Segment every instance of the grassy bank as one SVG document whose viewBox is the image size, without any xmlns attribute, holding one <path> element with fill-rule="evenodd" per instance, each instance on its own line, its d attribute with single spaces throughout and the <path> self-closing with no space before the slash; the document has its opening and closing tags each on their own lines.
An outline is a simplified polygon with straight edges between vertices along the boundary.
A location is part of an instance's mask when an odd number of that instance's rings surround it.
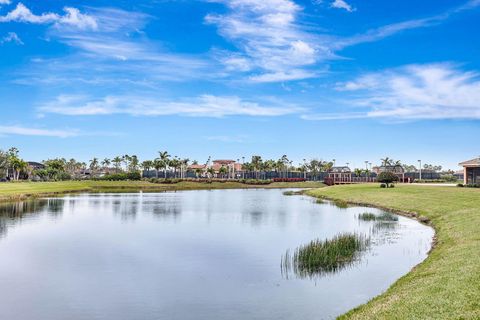
<svg viewBox="0 0 480 320">
<path fill-rule="evenodd" d="M 376 185 L 350 185 L 311 190 L 307 194 L 318 197 L 325 197 L 353 203 L 370 205 L 408 212 L 415 212 L 430 220 L 436 231 L 437 243 L 427 259 L 395 283 L 382 295 L 340 317 L 340 319 L 480 319 L 480 190 L 450 187 L 398 185 L 395 189 L 381 189 Z"/>
<path fill-rule="evenodd" d="M 73 192 L 109 192 L 146 191 L 157 192 L 175 190 L 199 190 L 222 189 L 261 188 L 318 188 L 324 185 L 318 182 L 291 182 L 287 183 L 283 182 L 274 183 L 259 186 L 243 184 L 236 182 L 215 182 L 209 183 L 185 182 L 181 182 L 174 184 L 157 184 L 144 181 L 66 181 L 64 182 L 36 182 L 0 183 L 0 201 L 12 201 L 36 197 L 48 196 Z"/>
</svg>

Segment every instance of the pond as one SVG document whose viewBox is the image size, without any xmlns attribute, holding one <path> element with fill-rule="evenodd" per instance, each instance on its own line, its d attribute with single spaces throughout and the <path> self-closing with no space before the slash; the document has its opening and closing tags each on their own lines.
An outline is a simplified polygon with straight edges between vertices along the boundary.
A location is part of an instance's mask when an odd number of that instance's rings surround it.
<svg viewBox="0 0 480 320">
<path fill-rule="evenodd" d="M 331 319 L 385 291 L 393 282 L 427 257 L 434 230 L 413 220 L 402 217 L 387 223 L 359 220 L 359 214 L 366 212 L 381 215 L 382 210 L 360 207 L 340 208 L 328 203 L 320 204 L 308 196 L 284 196 L 282 190 L 231 190 L 112 194 L 80 194 L 0 206 L 0 319 L 30 320 L 35 319 L 63 320 L 104 319 L 181 319 Z M 354 264 L 333 272 L 306 276 L 282 271 L 282 260 L 287 250 L 292 250 L 315 239 L 329 239 L 343 232 L 355 232 L 370 237 L 369 247 Z"/>
</svg>

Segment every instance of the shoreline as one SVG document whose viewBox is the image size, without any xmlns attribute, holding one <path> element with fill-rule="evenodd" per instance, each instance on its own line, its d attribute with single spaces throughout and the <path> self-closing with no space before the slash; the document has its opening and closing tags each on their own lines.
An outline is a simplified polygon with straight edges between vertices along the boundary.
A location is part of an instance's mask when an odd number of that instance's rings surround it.
<svg viewBox="0 0 480 320">
<path fill-rule="evenodd" d="M 295 188 L 310 189 L 324 187 L 323 183 L 317 182 L 276 182 L 266 185 L 252 185 L 233 182 L 227 180 L 224 182 L 217 182 L 207 183 L 187 181 L 174 184 L 158 184 L 145 181 L 77 181 L 55 182 L 26 182 L 4 183 L 0 184 L 0 203 L 5 203 L 29 200 L 46 197 L 52 197 L 85 192 L 141 192 L 156 192 L 177 191 L 200 190 L 242 189 L 282 189 Z"/>
<path fill-rule="evenodd" d="M 305 194 L 316 198 L 342 201 L 349 204 L 376 208 L 389 211 L 418 221 L 433 228 L 434 232 L 431 248 L 426 259 L 415 266 L 406 274 L 398 279 L 384 292 L 365 303 L 356 307 L 341 316 L 337 319 L 425 319 L 431 318 L 440 319 L 460 318 L 465 319 L 476 319 L 480 317 L 480 307 L 475 305 L 478 299 L 471 297 L 480 297 L 480 283 L 478 247 L 478 240 L 470 235 L 470 229 L 479 232 L 478 224 L 471 223 L 470 219 L 480 220 L 476 211 L 480 206 L 480 192 L 473 190 L 465 192 L 451 187 L 442 188 L 437 186 L 431 188 L 411 186 L 402 186 L 389 190 L 381 190 L 378 186 L 359 185 L 355 186 L 338 186 L 322 189 L 308 190 Z M 456 199 L 460 196 L 473 203 L 469 206 Z M 478 273 L 462 273 L 462 268 L 472 270 Z M 462 212 L 469 210 L 463 217 L 457 215 L 456 211 Z M 470 251 L 477 252 L 477 255 L 470 255 Z M 464 247 L 464 242 L 468 243 L 468 248 Z M 465 233 L 471 236 L 466 238 Z M 460 224 L 457 219 L 462 219 Z"/>
</svg>

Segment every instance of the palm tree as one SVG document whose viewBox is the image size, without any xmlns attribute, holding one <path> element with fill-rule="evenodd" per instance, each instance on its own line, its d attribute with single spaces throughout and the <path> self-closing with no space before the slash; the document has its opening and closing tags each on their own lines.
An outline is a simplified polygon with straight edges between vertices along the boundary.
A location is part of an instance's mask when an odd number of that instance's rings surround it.
<svg viewBox="0 0 480 320">
<path fill-rule="evenodd" d="M 92 175 L 95 175 L 98 168 L 99 163 L 98 158 L 94 157 L 90 162 L 89 167 L 92 173 Z"/>
<path fill-rule="evenodd" d="M 10 160 L 10 164 L 14 172 L 13 173 L 14 177 L 13 175 L 14 180 L 19 180 L 20 173 L 26 169 L 28 165 L 29 164 L 16 156 Z"/>
<path fill-rule="evenodd" d="M 179 160 L 180 174 L 180 178 L 185 178 L 188 167 L 188 164 L 190 160 L 188 158 L 184 158 L 184 159 Z"/>
<path fill-rule="evenodd" d="M 154 168 L 154 161 L 148 160 L 146 160 L 142 162 L 141 166 L 146 172 L 147 170 L 147 175 L 149 175 L 150 170 L 153 166 Z"/>
<path fill-rule="evenodd" d="M 125 166 L 125 171 L 128 171 L 129 169 L 129 168 L 131 157 L 127 154 L 122 157 L 122 161 L 124 162 Z"/>
<path fill-rule="evenodd" d="M 168 167 L 170 156 L 167 151 L 159 151 L 159 157 L 162 162 L 163 162 L 164 170 L 164 178 L 166 178 L 167 167 Z"/>
<path fill-rule="evenodd" d="M 104 170 L 108 168 L 109 167 L 111 163 L 110 159 L 106 158 L 104 158 L 101 163 L 102 166 Z"/>
<path fill-rule="evenodd" d="M 363 170 L 358 168 L 357 167 L 354 171 L 355 176 L 357 177 L 361 177 L 362 173 L 363 175 Z"/>
<path fill-rule="evenodd" d="M 381 159 L 382 165 L 385 167 L 389 165 L 390 165 L 393 160 L 390 158 L 388 157 L 384 157 L 386 158 Z"/>
<path fill-rule="evenodd" d="M 156 171 L 156 176 L 157 180 L 159 176 L 158 172 L 159 174 L 160 169 L 164 168 L 164 162 L 159 158 L 155 158 L 153 162 L 153 166 Z"/>
<path fill-rule="evenodd" d="M 261 156 L 252 156 L 251 163 L 255 172 L 255 178 L 258 179 L 258 172 L 261 168 L 262 164 L 262 160 Z"/>
<path fill-rule="evenodd" d="M 137 172 L 139 167 L 139 160 L 137 156 L 136 155 L 132 155 L 129 160 L 130 160 L 129 162 L 128 171 L 131 172 Z"/>
<path fill-rule="evenodd" d="M 112 161 L 114 165 L 115 169 L 117 173 L 120 171 L 121 164 L 123 161 L 122 157 L 118 156 L 116 156 Z"/>
</svg>

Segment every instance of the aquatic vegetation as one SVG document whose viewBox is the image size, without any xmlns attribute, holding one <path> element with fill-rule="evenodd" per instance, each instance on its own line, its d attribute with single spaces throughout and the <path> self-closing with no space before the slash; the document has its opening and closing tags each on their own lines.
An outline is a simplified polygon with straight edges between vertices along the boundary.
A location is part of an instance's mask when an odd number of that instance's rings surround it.
<svg viewBox="0 0 480 320">
<path fill-rule="evenodd" d="M 298 191 L 287 191 L 283 192 L 283 195 L 287 196 L 300 195 L 304 194 L 304 191 L 302 190 Z"/>
<path fill-rule="evenodd" d="M 370 243 L 370 239 L 360 234 L 343 233 L 338 235 L 331 239 L 322 240 L 318 239 L 314 240 L 309 243 L 298 248 L 291 255 L 288 250 L 282 258 L 282 272 L 288 275 L 291 271 L 298 276 L 302 278 L 315 276 L 338 271 L 358 261 L 361 252 L 365 251 Z"/>
<path fill-rule="evenodd" d="M 348 208 L 348 203 L 346 201 L 340 200 L 335 200 L 334 199 L 333 204 L 339 208 Z"/>
<path fill-rule="evenodd" d="M 370 212 L 365 212 L 358 215 L 358 219 L 364 221 L 370 221 L 391 222 L 398 221 L 398 217 L 392 213 L 384 212 L 382 214 L 378 215 L 375 214 Z"/>
<path fill-rule="evenodd" d="M 365 212 L 358 215 L 358 219 L 364 221 L 375 221 L 377 217 L 375 214 L 369 212 Z"/>
</svg>

